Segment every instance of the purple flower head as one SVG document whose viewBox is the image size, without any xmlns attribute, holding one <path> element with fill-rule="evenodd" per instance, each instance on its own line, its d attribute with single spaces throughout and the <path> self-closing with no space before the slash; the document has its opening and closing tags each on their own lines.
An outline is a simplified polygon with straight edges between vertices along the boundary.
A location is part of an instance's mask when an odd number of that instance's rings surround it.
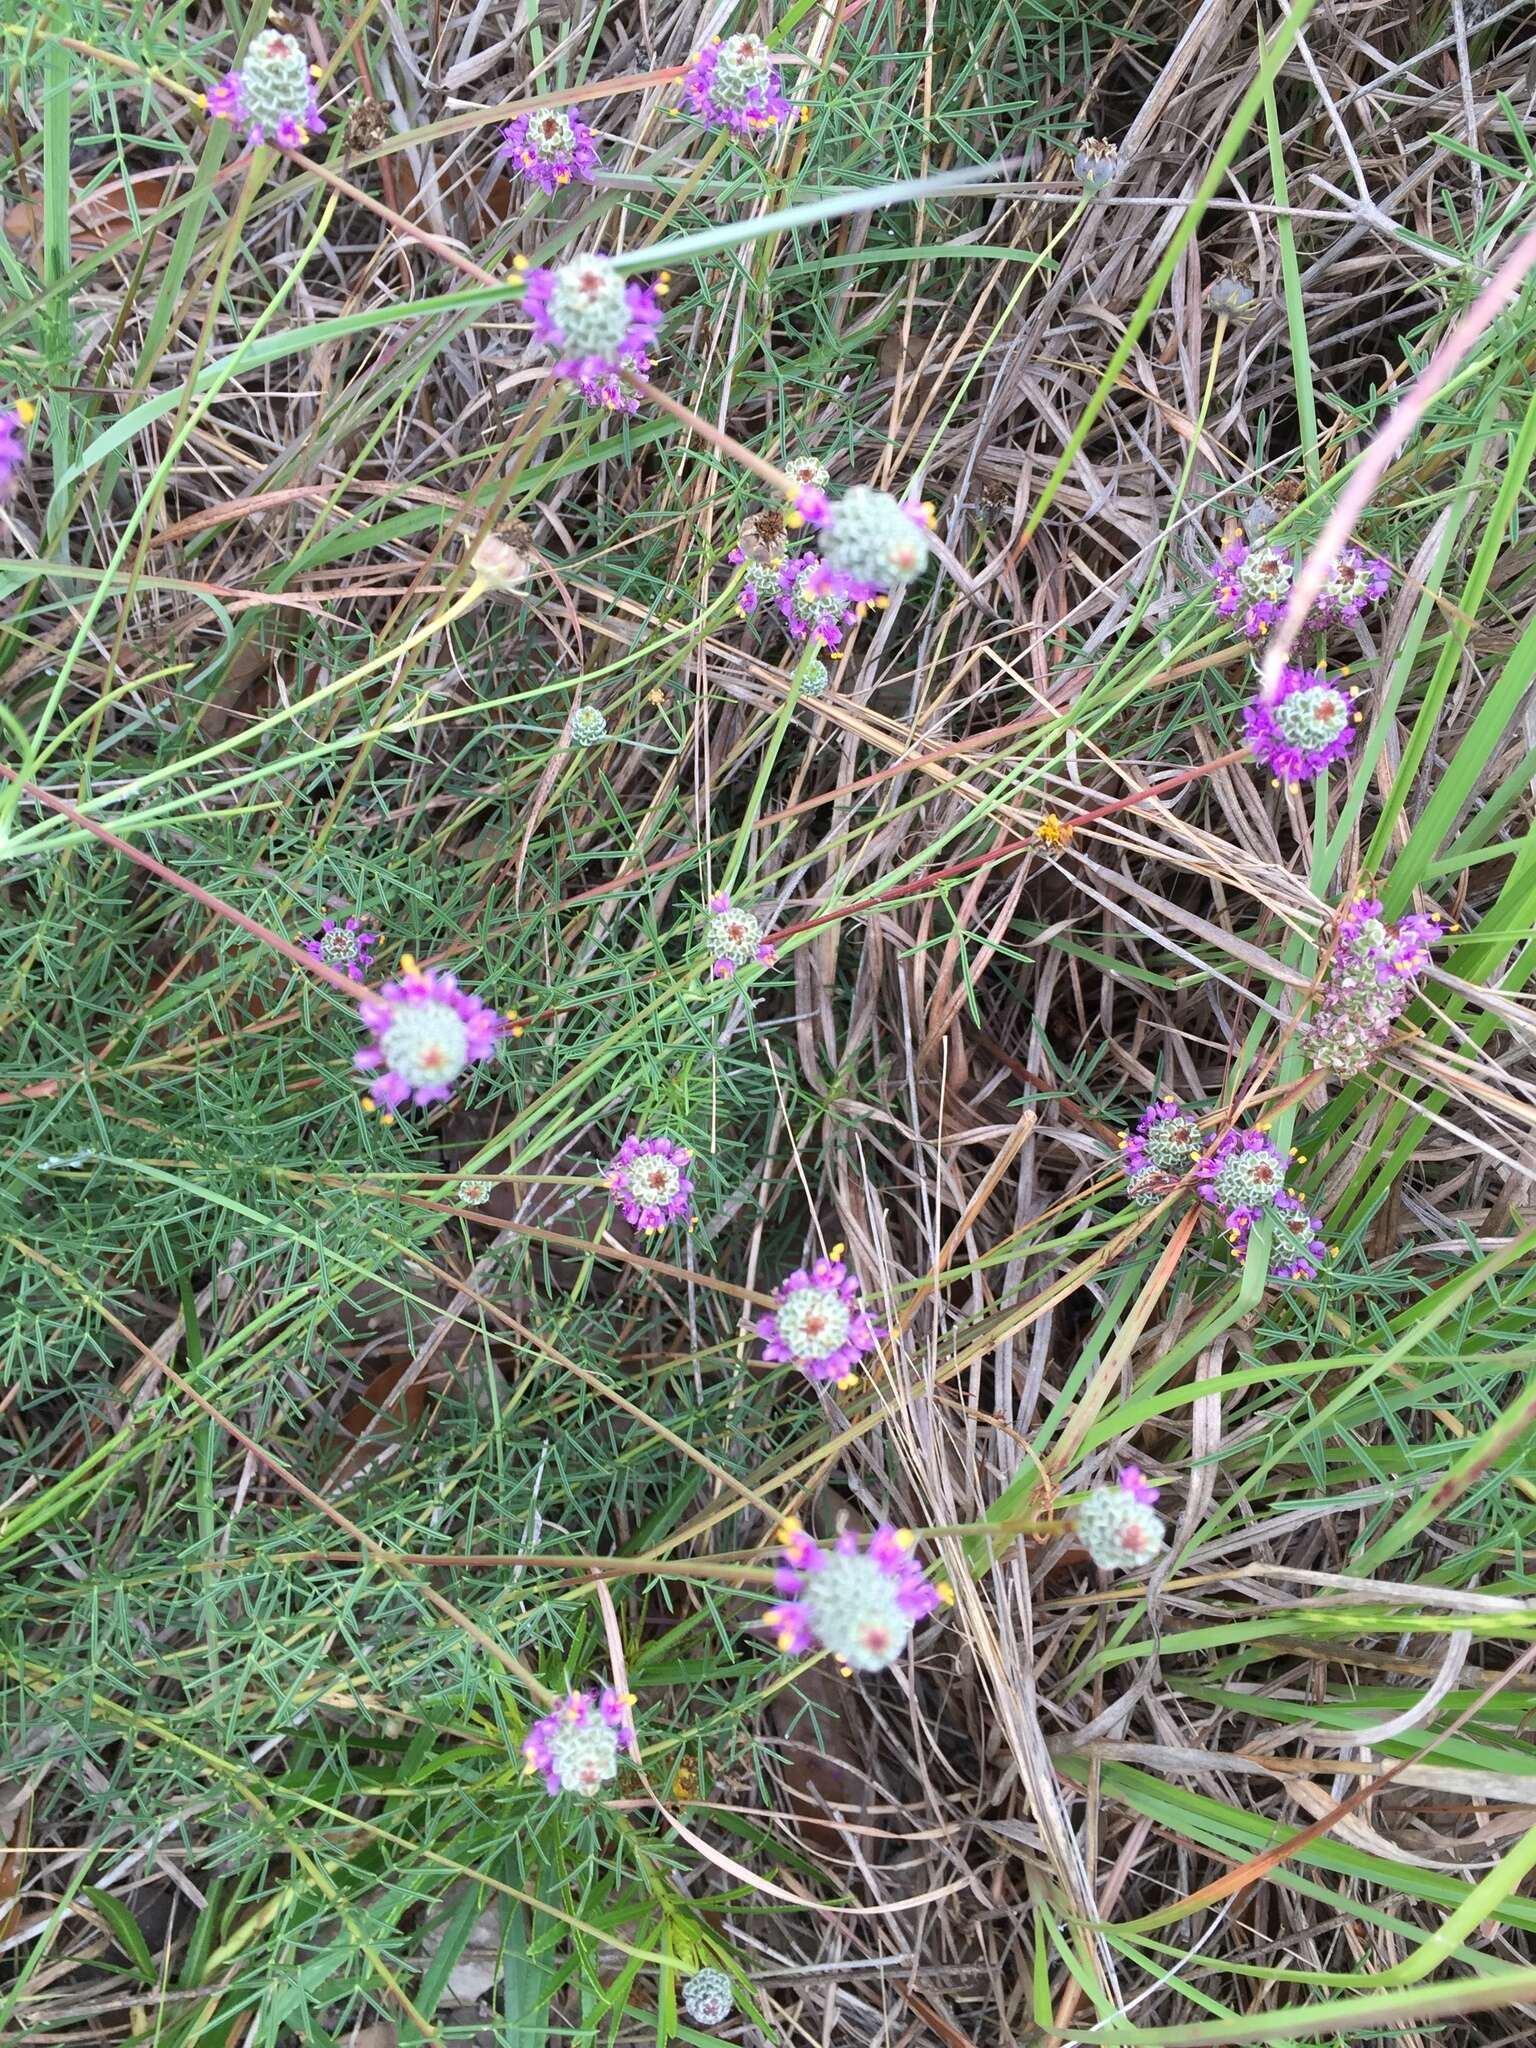
<svg viewBox="0 0 1536 2048">
<path fill-rule="evenodd" d="M 779 593 L 778 608 L 792 640 L 799 642 L 811 636 L 833 649 L 841 644 L 845 628 L 856 620 L 859 601 L 845 580 L 833 572 L 815 553 L 808 552 L 786 558 L 776 569 Z"/>
<path fill-rule="evenodd" d="M 796 483 L 790 493 L 790 509 L 785 519 L 790 526 L 809 526 L 818 530 L 828 525 L 831 515 L 831 502 L 825 491 L 817 485 Z"/>
<path fill-rule="evenodd" d="M 682 95 L 687 111 L 697 118 L 744 138 L 804 115 L 783 93 L 781 74 L 762 38 L 754 34 L 740 34 L 712 41 L 693 59 L 684 77 Z"/>
<path fill-rule="evenodd" d="M 1331 956 L 1320 1002 L 1306 1030 L 1306 1048 L 1315 1062 L 1345 1077 L 1365 1071 L 1385 1049 L 1396 1021 L 1413 998 L 1418 982 L 1432 963 L 1432 947 L 1445 933 L 1439 918 L 1412 912 L 1394 924 L 1384 920 L 1381 900 L 1360 893 L 1341 906 L 1335 922 Z"/>
<path fill-rule="evenodd" d="M 709 897 L 706 939 L 713 958 L 711 973 L 716 978 L 730 977 L 737 969 L 752 963 L 773 964 L 776 950 L 765 939 L 763 925 L 755 913 L 732 906 L 729 895 L 722 891 Z"/>
<path fill-rule="evenodd" d="M 779 1529 L 783 1560 L 775 1575 L 776 1589 L 786 1598 L 762 1617 L 782 1652 L 800 1655 L 816 1645 L 831 1651 L 845 1674 L 883 1671 L 901 1655 L 916 1621 L 954 1598 L 947 1585 L 930 1583 L 914 1558 L 912 1533 L 883 1524 L 863 1547 L 850 1531 L 839 1536 L 830 1550 L 811 1539 L 793 1519 Z"/>
<path fill-rule="evenodd" d="M 1367 557 L 1359 547 L 1349 545 L 1339 554 L 1321 588 L 1307 623 L 1320 630 L 1353 622 L 1384 593 L 1390 582 L 1390 565 L 1382 559 Z"/>
<path fill-rule="evenodd" d="M 35 418 L 36 410 L 30 401 L 23 400 L 0 412 L 0 502 L 8 497 L 14 488 L 16 479 L 26 460 L 25 430 Z"/>
<path fill-rule="evenodd" d="M 1131 1465 L 1123 1468 L 1119 1475 L 1118 1484 L 1132 1499 L 1144 1505 L 1149 1505 L 1159 1499 L 1160 1489 L 1147 1483 L 1138 1467 Z"/>
<path fill-rule="evenodd" d="M 320 71 L 309 64 L 298 39 L 269 27 L 256 34 L 248 47 L 242 64 L 204 96 L 209 116 L 245 124 L 247 142 L 253 146 L 269 143 L 282 150 L 297 151 L 325 130 L 313 87 Z"/>
<path fill-rule="evenodd" d="M 608 1187 L 618 1202 L 628 1223 L 646 1232 L 660 1230 L 670 1222 L 690 1219 L 694 1184 L 686 1170 L 691 1162 L 691 1153 L 665 1136 L 642 1137 L 633 1133 L 626 1138 L 608 1168 Z"/>
<path fill-rule="evenodd" d="M 575 383 L 589 403 L 611 410 L 636 411 L 639 399 L 625 381 L 623 371 L 645 378 L 651 369 L 650 349 L 663 318 L 657 295 L 666 291 L 668 274 L 662 273 L 655 289 L 624 281 L 608 257 L 588 254 L 556 268 L 529 268 L 517 258 L 524 284 L 524 307 L 533 325 L 535 340 L 555 353 L 555 373 Z"/>
<path fill-rule="evenodd" d="M 1220 617 L 1238 619 L 1244 632 L 1251 638 L 1262 638 L 1281 617 L 1295 574 L 1295 563 L 1289 550 L 1264 543 L 1253 545 L 1236 538 L 1226 545 L 1210 571 L 1214 581 L 1214 605 Z"/>
<path fill-rule="evenodd" d="M 574 108 L 547 107 L 519 117 L 503 129 L 498 158 L 519 170 L 548 195 L 574 181 L 590 183 L 600 160 L 591 130 Z"/>
<path fill-rule="evenodd" d="M 344 969 L 351 978 L 361 982 L 366 981 L 371 954 L 380 939 L 380 934 L 365 930 L 357 917 L 348 917 L 343 924 L 329 917 L 323 921 L 321 934 L 306 941 L 306 949 L 313 958 L 327 965 Z"/>
<path fill-rule="evenodd" d="M 756 1332 L 764 1341 L 767 1362 L 792 1364 L 814 1381 L 833 1381 L 844 1388 L 854 1383 L 859 1362 L 887 1333 L 874 1325 L 860 1302 L 861 1284 L 837 1255 L 843 1247 L 837 1246 L 833 1257 L 817 1259 L 810 1270 L 796 1269 L 774 1289 L 776 1310 L 758 1319 Z"/>
<path fill-rule="evenodd" d="M 1314 1279 L 1330 1252 L 1322 1237 L 1323 1221 L 1310 1215 L 1302 1200 L 1285 1191 L 1268 1208 L 1234 1212 L 1228 1219 L 1228 1236 L 1234 1258 L 1241 1262 L 1246 1256 L 1253 1224 L 1267 1214 L 1272 1226 L 1268 1273 L 1272 1280 Z"/>
<path fill-rule="evenodd" d="M 1296 787 L 1347 755 L 1355 739 L 1355 693 L 1338 680 L 1331 681 L 1321 672 L 1288 665 L 1282 668 L 1278 686 L 1268 701 L 1261 695 L 1244 709 L 1245 738 L 1257 761 L 1272 771 L 1276 781 Z"/>
<path fill-rule="evenodd" d="M 1289 1161 L 1261 1130 L 1232 1130 L 1225 1134 L 1200 1163 L 1197 1179 L 1202 1197 L 1230 1218 L 1233 1213 L 1259 1210 L 1274 1203 L 1284 1190 Z"/>
<path fill-rule="evenodd" d="M 1195 1117 L 1173 1098 L 1164 1098 L 1147 1105 L 1132 1133 L 1122 1137 L 1123 1165 L 1128 1177 L 1151 1168 L 1163 1174 L 1179 1176 L 1187 1172 L 1201 1153 L 1205 1142 Z"/>
<path fill-rule="evenodd" d="M 504 1025 L 497 1013 L 460 989 L 455 975 L 419 969 L 409 954 L 401 956 L 401 979 L 385 983 L 378 995 L 366 995 L 359 1001 L 359 1018 L 375 1042 L 355 1055 L 354 1064 L 360 1070 L 375 1073 L 370 1097 L 392 1111 L 409 1099 L 420 1107 L 447 1100 L 456 1081 L 472 1064 L 491 1056 Z"/>
<path fill-rule="evenodd" d="M 598 1695 L 590 1691 L 573 1692 L 533 1725 L 522 1747 L 526 1770 L 540 1772 L 551 1795 L 567 1791 L 589 1799 L 617 1775 L 620 1749 L 634 1751 L 635 1740 L 629 1712 L 634 1703 L 634 1695 L 619 1696 L 611 1687 Z"/>
</svg>

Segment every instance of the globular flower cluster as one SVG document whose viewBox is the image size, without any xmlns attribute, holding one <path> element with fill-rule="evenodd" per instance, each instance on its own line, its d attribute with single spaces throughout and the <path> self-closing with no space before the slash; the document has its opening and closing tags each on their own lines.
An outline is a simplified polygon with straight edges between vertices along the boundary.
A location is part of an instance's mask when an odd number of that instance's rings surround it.
<svg viewBox="0 0 1536 2048">
<path fill-rule="evenodd" d="M 787 1598 L 764 1615 L 764 1624 L 774 1632 L 779 1651 L 799 1655 L 817 1645 L 830 1651 L 844 1672 L 874 1673 L 887 1668 L 902 1654 L 916 1622 L 954 1597 L 945 1583 L 930 1583 L 914 1557 L 912 1533 L 882 1524 L 864 1547 L 851 1531 L 840 1535 L 830 1549 L 819 1545 L 791 1518 L 779 1531 L 783 1561 L 775 1576 L 776 1590 Z"/>
<path fill-rule="evenodd" d="M 1295 574 L 1295 562 L 1289 549 L 1267 545 L 1253 545 L 1236 538 L 1225 546 L 1213 567 L 1215 609 L 1220 617 L 1238 619 L 1244 632 L 1251 638 L 1262 638 L 1281 617 Z"/>
<path fill-rule="evenodd" d="M 569 734 L 571 743 L 579 747 L 590 747 L 599 745 L 609 737 L 608 723 L 604 712 L 597 706 L 584 705 L 576 707 L 571 716 Z"/>
<path fill-rule="evenodd" d="M 504 128 L 497 158 L 519 170 L 548 195 L 574 181 L 591 184 L 600 159 L 592 132 L 575 108 L 546 107 L 518 117 Z"/>
<path fill-rule="evenodd" d="M 1211 569 L 1215 607 L 1220 617 L 1236 619 L 1248 637 L 1262 640 L 1282 616 L 1298 568 L 1290 548 L 1235 538 L 1224 547 Z M 1386 591 L 1390 581 L 1390 566 L 1382 559 L 1368 556 L 1357 546 L 1347 546 L 1334 561 L 1303 624 L 1303 629 L 1320 632 L 1353 623 Z"/>
<path fill-rule="evenodd" d="M 1236 1212 L 1251 1216 L 1274 1202 L 1285 1189 L 1290 1163 L 1262 1130 L 1229 1130 L 1201 1162 L 1197 1178 L 1202 1197 L 1226 1215 L 1230 1224 Z"/>
<path fill-rule="evenodd" d="M 733 906 L 728 892 L 720 891 L 708 898 L 706 930 L 706 942 L 712 957 L 711 973 L 714 978 L 728 977 L 751 963 L 771 965 L 775 958 L 775 950 L 765 937 L 762 922 L 754 912 Z"/>
<path fill-rule="evenodd" d="M 1306 1050 L 1315 1062 L 1346 1078 L 1363 1072 L 1379 1057 L 1399 1016 L 1408 1005 L 1431 964 L 1433 945 L 1443 937 L 1445 927 L 1433 916 L 1414 912 L 1392 924 L 1384 920 L 1381 900 L 1360 893 L 1341 907 L 1334 926 L 1332 952 L 1321 1001 L 1305 1033 Z"/>
<path fill-rule="evenodd" d="M 1254 1225 L 1267 1217 L 1271 1225 L 1269 1278 L 1281 1280 L 1315 1278 L 1327 1250 L 1322 1238 L 1323 1221 L 1310 1215 L 1300 1197 L 1285 1185 L 1292 1155 L 1282 1154 L 1263 1130 L 1234 1129 L 1226 1133 L 1201 1161 L 1196 1178 L 1203 1198 L 1221 1213 L 1232 1254 L 1240 1262 L 1245 1259 Z"/>
<path fill-rule="evenodd" d="M 756 1330 L 765 1343 L 766 1361 L 793 1365 L 814 1381 L 833 1381 L 843 1388 L 855 1384 L 858 1364 L 887 1333 L 873 1324 L 861 1303 L 862 1284 L 841 1260 L 842 1246 L 836 1246 L 831 1257 L 818 1258 L 810 1269 L 796 1269 L 774 1289 L 775 1309 L 759 1319 Z"/>
<path fill-rule="evenodd" d="M 1313 1278 L 1325 1251 L 1320 1235 L 1322 1226 L 1285 1182 L 1293 1155 L 1282 1153 L 1263 1129 L 1233 1128 L 1209 1143 L 1194 1114 L 1173 1098 L 1161 1098 L 1147 1106 L 1134 1130 L 1120 1139 L 1127 1194 L 1138 1206 L 1155 1203 L 1175 1192 L 1193 1171 L 1195 1189 L 1202 1200 L 1219 1214 L 1230 1250 L 1238 1260 L 1245 1258 L 1253 1227 L 1263 1217 L 1272 1221 L 1269 1277 L 1277 1279 Z"/>
<path fill-rule="evenodd" d="M 621 1696 L 609 1687 L 600 1696 L 590 1691 L 573 1692 L 535 1723 L 522 1747 L 526 1770 L 541 1773 L 550 1794 L 568 1792 L 589 1800 L 618 1775 L 620 1751 L 635 1748 L 629 1709 L 634 1705 L 634 1695 Z"/>
<path fill-rule="evenodd" d="M 1173 1098 L 1164 1098 L 1149 1104 L 1132 1132 L 1121 1134 L 1122 1163 L 1130 1199 L 1138 1205 L 1149 1205 L 1162 1199 L 1195 1164 L 1204 1146 L 1204 1138 L 1194 1116 Z"/>
<path fill-rule="evenodd" d="M 574 383 L 591 405 L 632 413 L 638 408 L 638 397 L 625 380 L 625 372 L 646 378 L 652 366 L 650 351 L 664 317 L 657 297 L 667 289 L 667 274 L 662 272 L 654 288 L 625 281 L 608 256 L 589 253 L 556 268 L 529 268 L 523 258 L 514 262 L 524 282 L 524 307 L 533 325 L 535 339 L 554 353 L 556 373 Z"/>
<path fill-rule="evenodd" d="M 718 2026 L 730 2018 L 735 2008 L 734 1990 L 729 1976 L 723 1971 L 711 1967 L 699 1970 L 686 1981 L 682 1989 L 682 2003 L 689 2016 L 700 2026 Z"/>
<path fill-rule="evenodd" d="M 835 574 L 820 556 L 809 551 L 785 558 L 777 568 L 778 609 L 791 639 L 799 643 L 810 637 L 830 648 L 837 648 L 843 640 L 845 628 L 857 618 L 857 604 L 845 581 Z"/>
<path fill-rule="evenodd" d="M 929 537 L 934 521 L 933 507 L 919 500 L 898 501 L 888 493 L 856 485 L 828 508 L 819 522 L 822 559 L 856 602 L 874 602 L 886 593 L 911 583 L 927 565 L 931 549 Z"/>
<path fill-rule="evenodd" d="M 666 1136 L 643 1137 L 633 1133 L 626 1138 L 608 1168 L 608 1185 L 629 1224 L 646 1232 L 660 1230 L 671 1222 L 689 1220 L 694 1184 L 687 1171 L 692 1154 Z"/>
<path fill-rule="evenodd" d="M 710 125 L 722 127 L 742 139 L 805 115 L 783 93 L 781 73 L 761 36 L 745 33 L 715 39 L 694 57 L 684 77 L 682 93 L 687 112 Z"/>
<path fill-rule="evenodd" d="M 374 1075 L 365 1107 L 381 1103 L 391 1112 L 409 1099 L 420 1107 L 447 1100 L 453 1086 L 470 1065 L 491 1056 L 504 1025 L 497 1013 L 460 988 L 454 974 L 419 969 L 409 954 L 401 956 L 401 979 L 385 983 L 378 994 L 364 997 L 359 1004 L 359 1018 L 374 1042 L 354 1055 L 356 1068 Z"/>
<path fill-rule="evenodd" d="M 1303 1200 L 1284 1189 L 1266 1209 L 1237 1215 L 1228 1234 L 1234 1257 L 1239 1263 L 1246 1258 L 1252 1228 L 1261 1213 L 1269 1215 L 1271 1230 L 1268 1265 L 1268 1278 L 1280 1280 L 1316 1279 L 1328 1254 L 1321 1220 L 1310 1215 Z"/>
<path fill-rule="evenodd" d="M 815 700 L 825 695 L 830 683 L 830 672 L 825 661 L 818 656 L 813 658 L 807 663 L 800 676 L 801 695 L 805 698 Z"/>
<path fill-rule="evenodd" d="M 364 930 L 360 919 L 354 916 L 340 922 L 330 918 L 323 920 L 321 934 L 306 941 L 306 949 L 312 957 L 326 965 L 343 969 L 353 980 L 365 981 L 372 951 L 380 941 L 380 933 Z"/>
<path fill-rule="evenodd" d="M 1355 711 L 1356 695 L 1341 679 L 1330 679 L 1321 669 L 1311 670 L 1287 664 L 1282 668 L 1278 684 L 1271 695 L 1259 694 L 1244 710 L 1245 739 L 1257 762 L 1271 770 L 1274 781 L 1296 788 L 1346 756 L 1354 741 L 1359 715 Z"/>
<path fill-rule="evenodd" d="M 738 546 L 730 552 L 727 558 L 731 564 L 743 568 L 742 582 L 737 601 L 738 612 L 744 617 L 752 615 L 764 601 L 776 598 L 781 592 L 781 557 L 771 561 L 758 561 L 751 558 Z"/>
<path fill-rule="evenodd" d="M 21 400 L 0 412 L 0 502 L 9 496 L 14 488 L 17 477 L 26 460 L 25 430 L 35 418 L 35 408 L 30 401 Z"/>
<path fill-rule="evenodd" d="M 269 143 L 283 150 L 297 151 L 326 129 L 314 92 L 320 69 L 310 65 L 297 38 L 268 27 L 257 34 L 248 46 L 243 63 L 206 94 L 205 103 L 210 116 L 245 124 L 247 142 L 253 146 Z"/>
<path fill-rule="evenodd" d="M 1166 1547 L 1165 1524 L 1150 1505 L 1159 1498 L 1159 1489 L 1148 1484 L 1136 1466 L 1123 1469 L 1116 1484 L 1095 1488 L 1075 1507 L 1070 1518 L 1071 1527 L 1097 1568 L 1108 1571 L 1133 1570 L 1148 1564 Z"/>
</svg>

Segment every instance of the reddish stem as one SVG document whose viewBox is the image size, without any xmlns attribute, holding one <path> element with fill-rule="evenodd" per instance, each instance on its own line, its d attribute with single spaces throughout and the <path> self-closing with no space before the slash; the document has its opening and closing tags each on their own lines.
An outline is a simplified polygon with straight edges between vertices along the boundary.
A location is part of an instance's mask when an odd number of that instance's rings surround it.
<svg viewBox="0 0 1536 2048">
<path fill-rule="evenodd" d="M 163 881 L 286 956 L 304 971 L 332 985 L 354 1003 L 365 991 L 363 985 L 327 963 L 315 959 L 307 951 L 181 875 L 85 815 L 69 802 L 19 777 L 10 766 L 0 762 L 0 772 L 36 802 L 60 814 Z"/>
<path fill-rule="evenodd" d="M 782 927 L 771 936 L 776 941 L 897 901 L 1034 848 L 1041 843 L 1036 836 L 1003 841 L 988 852 L 974 856 L 886 891 L 798 923 Z M 1135 805 L 1244 759 L 1246 749 L 1237 749 L 1208 763 L 1203 763 L 1095 809 L 1058 821 L 1064 833 Z"/>
</svg>

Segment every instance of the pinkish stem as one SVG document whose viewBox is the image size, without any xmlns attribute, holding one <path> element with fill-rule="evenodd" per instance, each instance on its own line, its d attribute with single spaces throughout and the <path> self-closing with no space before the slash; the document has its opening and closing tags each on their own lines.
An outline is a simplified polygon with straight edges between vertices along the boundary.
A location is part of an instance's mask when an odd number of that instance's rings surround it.
<svg viewBox="0 0 1536 2048">
<path fill-rule="evenodd" d="M 1512 301 L 1536 261 L 1536 231 L 1526 233 L 1465 315 L 1443 340 L 1367 448 L 1340 497 L 1323 530 L 1307 554 L 1291 590 L 1285 611 L 1267 641 L 1261 672 L 1261 699 L 1272 702 L 1284 665 L 1332 563 L 1349 540 L 1358 519 L 1376 487 L 1428 407 L 1490 325 Z"/>
</svg>

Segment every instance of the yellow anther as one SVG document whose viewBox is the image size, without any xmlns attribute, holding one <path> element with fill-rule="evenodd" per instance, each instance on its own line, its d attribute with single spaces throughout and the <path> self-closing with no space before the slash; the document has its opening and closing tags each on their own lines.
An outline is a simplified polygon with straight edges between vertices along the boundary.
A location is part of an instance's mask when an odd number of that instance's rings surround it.
<svg viewBox="0 0 1536 2048">
<path fill-rule="evenodd" d="M 935 1589 L 942 1604 L 947 1605 L 953 1605 L 955 1600 L 953 1587 L 946 1581 L 941 1580 L 936 1583 Z"/>
<path fill-rule="evenodd" d="M 520 273 L 525 272 L 529 267 L 528 260 L 524 254 L 518 254 L 513 257 L 511 266 L 514 272 Z"/>
<path fill-rule="evenodd" d="M 14 409 L 18 419 L 22 425 L 30 425 L 36 417 L 36 406 L 30 400 L 22 399 L 17 402 Z"/>
<path fill-rule="evenodd" d="M 841 1258 L 846 1248 L 843 1242 L 839 1242 L 830 1249 L 829 1257 L 833 1260 L 837 1260 Z"/>
<path fill-rule="evenodd" d="M 417 962 L 414 956 L 408 952 L 402 952 L 399 958 L 400 969 L 406 973 L 415 973 L 417 969 Z"/>
</svg>

